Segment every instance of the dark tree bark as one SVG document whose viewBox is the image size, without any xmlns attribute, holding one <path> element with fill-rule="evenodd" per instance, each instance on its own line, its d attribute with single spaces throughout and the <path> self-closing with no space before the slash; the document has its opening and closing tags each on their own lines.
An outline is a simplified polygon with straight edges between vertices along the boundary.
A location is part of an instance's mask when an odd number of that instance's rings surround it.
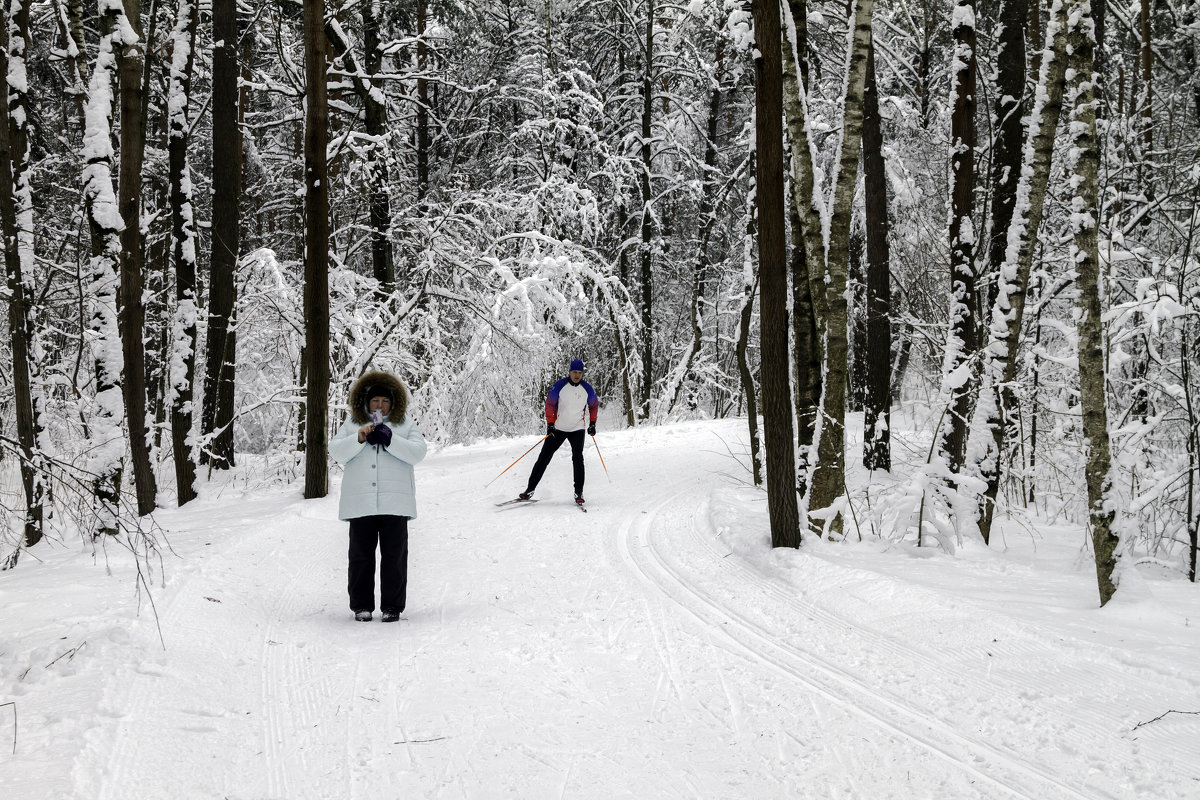
<svg viewBox="0 0 1200 800">
<path fill-rule="evenodd" d="M 949 238 L 951 283 L 949 349 L 944 380 L 951 400 L 946 423 L 943 427 L 941 449 L 951 472 L 956 473 L 961 470 L 965 456 L 974 381 L 970 364 L 978 345 L 976 325 L 976 279 L 974 263 L 974 150 L 976 142 L 975 119 L 976 71 L 974 9 L 972 0 L 958 0 L 952 32 L 955 44 L 952 58 L 951 87 L 953 106 L 951 125 L 951 214 Z"/>
<path fill-rule="evenodd" d="M 31 351 L 34 337 L 33 315 L 25 271 L 33 265 L 22 263 L 32 256 L 32 231 L 21 231 L 21 221 L 31 225 L 30 162 L 28 133 L 25 121 L 29 119 L 27 94 L 8 84 L 7 96 L 0 104 L 0 232 L 3 238 L 8 295 L 7 299 L 17 440 L 20 451 L 20 471 L 25 500 L 23 548 L 32 547 L 43 538 L 45 514 L 45 476 L 40 468 L 38 446 L 38 396 L 35 390 Z M 10 57 L 24 62 L 29 52 L 29 4 L 24 0 L 19 0 L 0 10 L 0 76 L 8 76 Z M 14 566 L 20 549 L 0 564 L 0 569 Z"/>
<path fill-rule="evenodd" d="M 418 203 L 422 204 L 427 195 L 429 187 L 430 138 L 429 119 L 430 98 L 429 93 L 429 82 L 426 77 L 429 66 L 429 49 L 426 37 L 428 18 L 428 0 L 416 0 L 417 30 L 417 64 L 418 76 L 416 84 L 417 95 L 416 122 L 416 139 L 417 195 Z"/>
<path fill-rule="evenodd" d="M 306 105 L 305 128 L 305 179 L 306 193 L 305 216 L 305 274 L 304 307 L 306 323 L 305 350 L 308 364 L 306 396 L 305 498 L 325 497 L 328 490 L 328 394 L 330 377 L 329 356 L 329 289 L 328 285 L 329 199 L 327 160 L 328 136 L 327 54 L 324 28 L 324 0 L 306 0 L 304 7 Z"/>
<path fill-rule="evenodd" d="M 168 164 L 172 214 L 171 253 L 176 279 L 176 307 L 171 346 L 182 372 L 170 376 L 170 420 L 178 505 L 183 505 L 196 497 L 196 462 L 192 440 L 197 324 L 199 310 L 196 263 L 196 233 L 188 153 L 190 134 L 188 101 L 190 97 L 195 45 L 199 14 L 194 0 L 180 0 L 173 36 L 178 49 L 186 47 L 186 56 L 181 59 L 178 50 L 171 68 L 169 97 L 183 99 L 181 105 L 168 111 Z"/>
<path fill-rule="evenodd" d="M 891 470 L 890 438 L 891 376 L 891 302 L 889 232 L 886 174 L 882 148 L 882 130 L 875 73 L 874 45 L 868 51 L 864 101 L 862 152 L 864 179 L 867 272 L 865 297 L 867 374 L 863 400 L 864 412 L 863 464 L 868 470 Z"/>
<path fill-rule="evenodd" d="M 640 305 L 643 334 L 642 359 L 642 378 L 640 396 L 640 416 L 644 419 L 649 417 L 653 381 L 654 318 L 653 314 L 652 245 L 654 230 L 653 214 L 651 209 L 652 197 L 651 176 L 652 172 L 653 70 L 655 7 L 654 0 L 649 0 L 646 21 L 644 59 L 641 96 L 642 103 L 641 126 L 641 245 L 639 250 L 640 264 Z"/>
<path fill-rule="evenodd" d="M 132 42 L 123 42 L 119 51 L 118 70 L 121 104 L 119 191 L 118 200 L 124 226 L 121 232 L 121 273 L 119 319 L 125 369 L 123 384 L 138 515 L 147 515 L 155 509 L 157 490 L 150 450 L 147 406 L 144 334 L 145 308 L 143 301 L 143 255 L 141 225 L 141 174 L 145 143 L 145 124 L 142 77 L 143 57 L 141 39 L 140 6 L 138 0 L 125 0 L 125 13 L 129 26 L 138 38 Z"/>
<path fill-rule="evenodd" d="M 1001 283 L 1000 272 L 1006 260 L 1009 230 L 1013 219 L 1021 170 L 1024 140 L 1026 35 L 1026 26 L 1029 15 L 1028 0 L 1004 0 L 1000 10 L 999 53 L 997 59 L 997 94 L 994 110 L 997 133 L 992 154 L 992 217 L 991 234 L 988 244 L 988 264 L 991 276 L 987 309 L 994 307 Z M 979 529 L 985 543 L 989 542 L 1003 464 L 1011 461 L 1011 448 L 1006 445 L 1004 432 L 1011 429 L 1010 415 L 1016 412 L 1016 393 L 998 374 L 992 389 L 994 396 L 994 410 L 988 424 L 993 433 L 992 456 L 980 466 L 986 483 L 985 496 L 980 509 Z"/>
<path fill-rule="evenodd" d="M 379 22 L 372 3 L 364 3 L 362 11 L 364 27 L 365 73 L 361 70 L 341 29 L 332 19 L 326 22 L 325 29 L 333 55 L 342 60 L 351 82 L 364 108 L 366 133 L 372 138 L 366 153 L 369 188 L 369 213 L 373 276 L 379 282 L 381 296 L 389 296 L 395 287 L 394 255 L 389 233 L 391 218 L 390 198 L 388 192 L 388 165 L 386 140 L 388 133 L 386 105 L 379 100 L 382 95 L 382 84 L 370 77 L 379 74 L 381 67 Z"/>
<path fill-rule="evenodd" d="M 799 547 L 801 540 L 795 476 L 788 309 L 789 303 L 784 191 L 783 104 L 780 10 L 778 0 L 761 0 L 754 4 L 755 39 L 759 55 L 755 60 L 755 97 L 756 189 L 760 283 L 761 373 L 768 504 L 773 547 Z"/>
<path fill-rule="evenodd" d="M 211 438 L 207 451 L 202 453 L 201 460 L 218 469 L 227 469 L 234 465 L 233 419 L 234 415 L 236 342 L 235 320 L 236 292 L 235 278 L 240 246 L 239 210 L 242 188 L 241 172 L 242 154 L 239 120 L 240 93 L 238 89 L 239 67 L 237 9 L 235 0 L 212 0 L 213 39 L 222 46 L 213 48 L 212 109 L 213 165 L 213 193 L 208 324 L 201 430 L 203 436 Z"/>
</svg>

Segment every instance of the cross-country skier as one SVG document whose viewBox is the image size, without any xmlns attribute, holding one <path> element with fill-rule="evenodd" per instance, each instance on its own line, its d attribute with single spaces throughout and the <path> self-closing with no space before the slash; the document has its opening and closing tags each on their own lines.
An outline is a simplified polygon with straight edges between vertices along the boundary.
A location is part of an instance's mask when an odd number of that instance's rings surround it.
<svg viewBox="0 0 1200 800">
<path fill-rule="evenodd" d="M 518 496 L 522 500 L 530 500 L 554 454 L 564 441 L 571 442 L 575 501 L 581 507 L 584 502 L 583 491 L 585 475 L 583 451 L 585 433 L 594 436 L 598 410 L 598 399 L 592 386 L 583 380 L 584 362 L 578 358 L 570 363 L 568 375 L 555 382 L 547 394 L 545 401 L 545 413 L 547 436 L 529 478 L 526 490 Z"/>
</svg>

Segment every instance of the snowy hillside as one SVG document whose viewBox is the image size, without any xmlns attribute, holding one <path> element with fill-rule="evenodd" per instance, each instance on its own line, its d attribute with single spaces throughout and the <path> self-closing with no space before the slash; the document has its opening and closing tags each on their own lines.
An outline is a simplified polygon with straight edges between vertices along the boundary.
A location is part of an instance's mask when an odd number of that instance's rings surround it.
<svg viewBox="0 0 1200 800">
<path fill-rule="evenodd" d="M 728 453 L 744 451 L 745 422 L 735 420 L 599 433 L 609 483 L 589 440 L 586 515 L 571 504 L 569 456 L 560 452 L 539 489 L 540 503 L 499 509 L 492 505 L 522 489 L 532 455 L 487 489 L 483 486 L 532 443 L 532 437 L 444 449 L 417 467 L 419 518 L 411 526 L 409 605 L 399 624 L 354 623 L 345 600 L 346 525 L 336 520 L 337 496 L 304 502 L 299 485 L 252 491 L 243 471 L 182 510 L 160 510 L 162 552 L 140 562 L 150 591 L 137 591 L 137 562 L 114 544 L 95 555 L 78 540 L 44 544 L 0 579 L 0 795 L 4 800 L 170 798 L 596 798 L 1197 798 L 1200 789 L 1200 592 L 1177 576 L 1142 571 L 1103 611 L 1097 607 L 1094 569 L 1081 528 L 1009 522 L 990 549 L 968 539 L 956 554 L 872 539 L 835 544 L 810 539 L 801 551 L 770 551 L 764 494 L 745 485 L 745 471 Z"/>
</svg>

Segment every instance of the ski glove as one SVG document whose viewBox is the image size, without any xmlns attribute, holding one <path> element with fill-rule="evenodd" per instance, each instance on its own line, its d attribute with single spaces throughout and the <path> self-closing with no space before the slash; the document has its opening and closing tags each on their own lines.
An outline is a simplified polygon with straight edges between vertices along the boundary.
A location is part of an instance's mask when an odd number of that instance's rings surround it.
<svg viewBox="0 0 1200 800">
<path fill-rule="evenodd" d="M 547 436 L 551 435 L 555 433 L 555 427 L 554 423 L 547 423 L 546 432 Z"/>
<path fill-rule="evenodd" d="M 596 426 L 595 422 L 591 422 L 587 428 L 587 432 L 589 436 L 594 436 L 596 432 Z"/>
</svg>

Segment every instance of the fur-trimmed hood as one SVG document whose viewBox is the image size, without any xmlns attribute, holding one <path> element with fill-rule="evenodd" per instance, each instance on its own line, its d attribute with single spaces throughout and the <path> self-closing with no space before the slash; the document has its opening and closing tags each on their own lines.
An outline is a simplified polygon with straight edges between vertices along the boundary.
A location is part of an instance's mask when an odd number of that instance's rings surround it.
<svg viewBox="0 0 1200 800">
<path fill-rule="evenodd" d="M 405 420 L 408 406 L 408 391 L 399 378 L 389 373 L 373 369 L 359 377 L 351 388 L 348 401 L 350 416 L 359 425 L 363 425 L 371 421 L 367 407 L 367 391 L 374 386 L 382 386 L 387 388 L 393 396 L 392 408 L 387 420 L 391 424 L 399 424 Z"/>
</svg>

